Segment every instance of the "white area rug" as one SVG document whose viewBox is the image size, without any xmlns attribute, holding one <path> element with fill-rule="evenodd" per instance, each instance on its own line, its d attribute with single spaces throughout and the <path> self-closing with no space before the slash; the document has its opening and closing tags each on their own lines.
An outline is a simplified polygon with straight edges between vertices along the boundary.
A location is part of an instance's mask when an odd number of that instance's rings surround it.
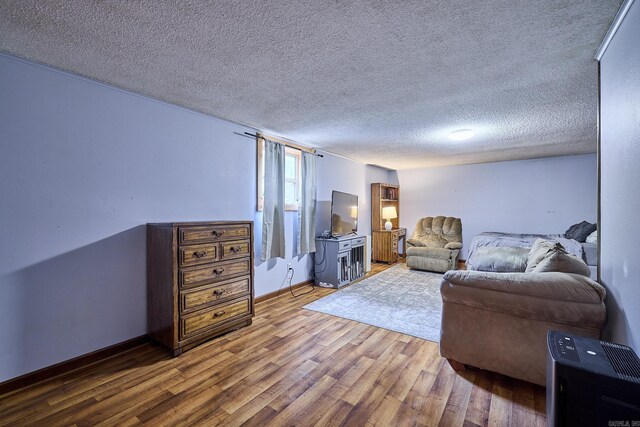
<svg viewBox="0 0 640 427">
<path fill-rule="evenodd" d="M 384 271 L 304 306 L 304 308 L 357 321 L 436 342 L 439 342 L 442 303 L 440 293 L 440 283 L 443 275 L 435 273 L 408 269 L 405 264 L 399 264 Z"/>
</svg>

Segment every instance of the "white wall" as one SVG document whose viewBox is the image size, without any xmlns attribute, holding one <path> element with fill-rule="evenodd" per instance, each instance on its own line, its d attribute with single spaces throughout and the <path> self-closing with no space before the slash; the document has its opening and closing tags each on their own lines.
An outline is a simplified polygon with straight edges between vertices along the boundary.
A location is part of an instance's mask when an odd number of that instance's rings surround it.
<svg viewBox="0 0 640 427">
<path fill-rule="evenodd" d="M 595 154 L 583 155 L 527 160 L 405 170 L 398 171 L 398 177 L 401 188 L 401 224 L 411 235 L 419 218 L 438 215 L 460 217 L 463 225 L 463 247 L 461 258 L 465 260 L 471 239 L 480 232 L 491 231 L 529 233 L 563 233 L 572 224 L 585 220 L 596 223 L 596 194 L 597 182 Z"/>
<path fill-rule="evenodd" d="M 0 140 L 2 144 L 0 191 L 0 222 L 4 227 L 0 263 L 0 382 L 146 333 L 146 222 L 214 220 L 255 220 L 255 248 L 261 248 L 261 216 L 255 212 L 255 141 L 236 135 L 250 129 L 0 53 Z M 294 282 L 307 280 L 312 264 L 310 257 L 295 255 L 297 213 L 286 214 L 288 259 L 256 264 L 255 289 L 257 297 L 279 288 L 290 261 L 296 270 Z M 319 193 L 324 197 L 333 187 L 363 194 L 367 166 L 329 156 L 319 160 Z M 342 170 L 347 184 L 336 178 L 328 183 L 322 182 Z M 363 196 L 361 216 L 367 217 L 369 212 Z"/>
<path fill-rule="evenodd" d="M 608 322 L 605 338 L 632 346 L 640 354 L 640 223 L 638 219 L 640 208 L 640 195 L 638 189 L 640 177 L 640 52 L 637 45 L 640 38 L 640 4 L 636 1 L 631 7 L 601 60 L 601 271 L 601 282 L 607 289 Z"/>
</svg>

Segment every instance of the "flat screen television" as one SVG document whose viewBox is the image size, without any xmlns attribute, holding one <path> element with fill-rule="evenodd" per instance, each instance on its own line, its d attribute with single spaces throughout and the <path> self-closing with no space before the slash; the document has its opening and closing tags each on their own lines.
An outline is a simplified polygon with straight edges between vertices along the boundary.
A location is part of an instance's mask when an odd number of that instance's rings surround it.
<svg viewBox="0 0 640 427">
<path fill-rule="evenodd" d="M 358 196 L 334 190 L 332 192 L 331 215 L 331 236 L 334 237 L 342 236 L 357 231 L 358 213 Z"/>
</svg>

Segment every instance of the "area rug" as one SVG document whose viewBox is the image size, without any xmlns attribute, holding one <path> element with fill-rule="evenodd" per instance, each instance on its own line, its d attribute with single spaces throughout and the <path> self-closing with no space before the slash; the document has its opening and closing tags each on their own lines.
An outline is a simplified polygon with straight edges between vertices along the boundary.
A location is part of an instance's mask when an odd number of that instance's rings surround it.
<svg viewBox="0 0 640 427">
<path fill-rule="evenodd" d="M 434 273 L 409 269 L 405 264 L 398 264 L 384 271 L 304 306 L 304 308 L 360 322 L 436 342 L 439 341 L 441 309 L 440 283 L 443 275 Z"/>
</svg>

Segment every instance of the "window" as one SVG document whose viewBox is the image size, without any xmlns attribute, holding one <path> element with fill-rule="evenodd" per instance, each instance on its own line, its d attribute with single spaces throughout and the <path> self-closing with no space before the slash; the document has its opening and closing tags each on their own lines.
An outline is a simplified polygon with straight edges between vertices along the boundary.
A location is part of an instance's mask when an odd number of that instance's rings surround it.
<svg viewBox="0 0 640 427">
<path fill-rule="evenodd" d="M 300 169 L 301 153 L 297 150 L 287 148 L 285 151 L 285 210 L 299 210 L 300 190 Z"/>
<path fill-rule="evenodd" d="M 285 210 L 290 211 L 297 211 L 299 208 L 299 203 L 301 195 L 301 151 L 286 146 L 285 153 Z M 264 140 L 258 139 L 258 145 L 257 168 L 257 210 L 262 212 L 264 200 Z"/>
</svg>

